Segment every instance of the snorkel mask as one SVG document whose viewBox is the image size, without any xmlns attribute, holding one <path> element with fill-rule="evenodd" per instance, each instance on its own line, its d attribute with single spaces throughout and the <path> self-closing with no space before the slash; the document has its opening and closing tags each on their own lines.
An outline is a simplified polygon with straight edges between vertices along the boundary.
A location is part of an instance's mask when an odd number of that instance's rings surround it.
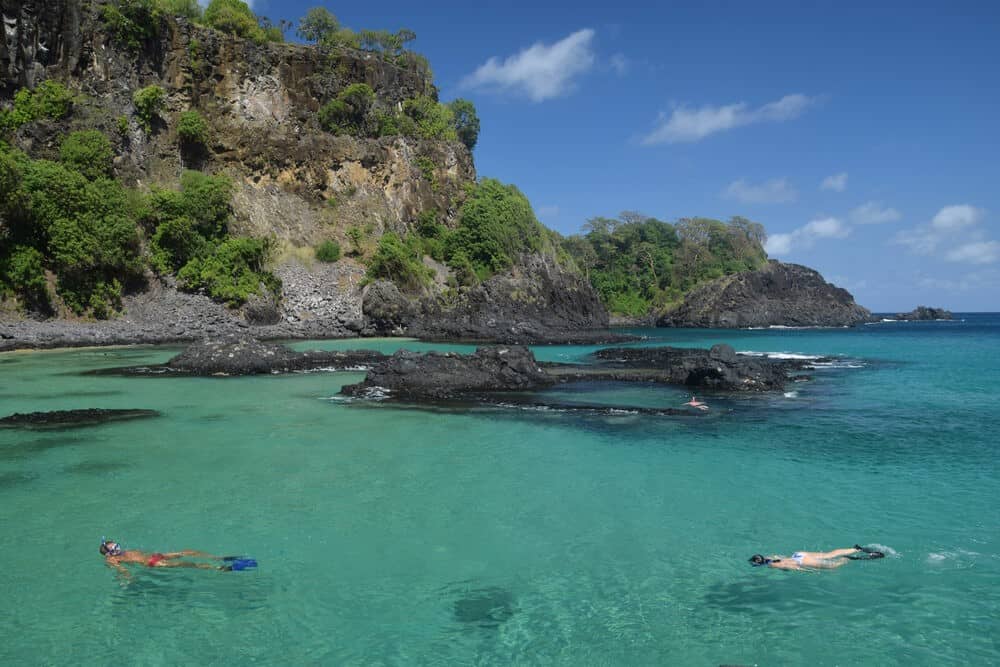
<svg viewBox="0 0 1000 667">
<path fill-rule="evenodd" d="M 750 564 L 755 567 L 769 565 L 772 561 L 771 559 L 767 558 L 760 554 L 754 554 L 749 560 Z"/>
<path fill-rule="evenodd" d="M 107 556 L 119 556 L 122 554 L 123 550 L 120 544 L 114 541 L 108 540 L 102 536 L 100 552 Z"/>
</svg>

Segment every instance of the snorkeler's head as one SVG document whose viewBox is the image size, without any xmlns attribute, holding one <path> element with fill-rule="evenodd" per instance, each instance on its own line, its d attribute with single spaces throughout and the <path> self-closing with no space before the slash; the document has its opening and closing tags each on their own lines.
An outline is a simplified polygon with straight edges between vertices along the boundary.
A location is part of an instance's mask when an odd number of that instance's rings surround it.
<svg viewBox="0 0 1000 667">
<path fill-rule="evenodd" d="M 760 554 L 754 554 L 749 560 L 752 566 L 762 566 L 768 564 L 769 560 Z"/>
<path fill-rule="evenodd" d="M 109 555 L 114 556 L 119 556 L 122 552 L 122 548 L 120 544 L 114 541 L 102 538 L 99 550 L 102 555 L 107 556 Z"/>
</svg>

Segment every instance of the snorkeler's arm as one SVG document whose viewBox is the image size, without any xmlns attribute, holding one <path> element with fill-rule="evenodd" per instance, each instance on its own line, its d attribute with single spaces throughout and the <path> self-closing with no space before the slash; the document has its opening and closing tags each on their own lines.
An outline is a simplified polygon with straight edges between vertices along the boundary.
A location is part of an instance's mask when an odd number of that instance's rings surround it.
<svg viewBox="0 0 1000 667">
<path fill-rule="evenodd" d="M 129 570 L 121 564 L 117 562 L 106 561 L 106 563 L 109 567 L 113 567 L 117 572 L 127 580 L 131 580 L 132 576 Z"/>
<path fill-rule="evenodd" d="M 768 565 L 772 568 L 787 570 L 797 570 L 802 569 L 798 563 L 790 559 L 780 559 L 778 560 L 772 560 Z"/>
</svg>

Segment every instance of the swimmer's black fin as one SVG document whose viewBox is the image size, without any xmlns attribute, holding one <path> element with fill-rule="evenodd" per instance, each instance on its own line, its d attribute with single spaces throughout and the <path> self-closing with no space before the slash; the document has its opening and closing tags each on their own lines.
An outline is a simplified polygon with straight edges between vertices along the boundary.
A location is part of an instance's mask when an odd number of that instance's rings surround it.
<svg viewBox="0 0 1000 667">
<path fill-rule="evenodd" d="M 885 553 L 874 550 L 866 549 L 861 553 L 854 555 L 848 555 L 844 557 L 851 560 L 871 560 L 883 558 L 885 557 Z"/>
</svg>

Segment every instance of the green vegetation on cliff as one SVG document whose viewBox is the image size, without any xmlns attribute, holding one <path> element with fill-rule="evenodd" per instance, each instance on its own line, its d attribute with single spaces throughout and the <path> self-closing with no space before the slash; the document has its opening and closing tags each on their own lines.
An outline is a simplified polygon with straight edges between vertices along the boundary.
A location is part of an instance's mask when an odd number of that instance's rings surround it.
<svg viewBox="0 0 1000 667">
<path fill-rule="evenodd" d="M 228 237 L 229 202 L 233 191 L 229 179 L 185 171 L 180 190 L 154 190 L 148 197 L 109 177 L 113 153 L 107 137 L 94 129 L 67 134 L 60 148 L 61 161 L 34 160 L 0 142 L 0 293 L 13 293 L 31 310 L 48 311 L 50 300 L 46 270 L 55 277 L 55 293 L 72 312 L 104 318 L 120 308 L 124 287 L 141 281 L 148 264 L 162 273 L 178 272 L 183 287 L 194 290 L 203 289 L 213 298 L 236 305 L 263 289 L 280 289 L 279 281 L 262 268 L 270 247 L 266 240 Z M 143 228 L 152 231 L 148 257 L 143 251 Z"/>
<path fill-rule="evenodd" d="M 700 284 L 718 277 L 763 266 L 768 258 L 763 250 L 764 232 L 762 225 L 736 216 L 726 223 L 706 218 L 684 218 L 673 224 L 626 211 L 617 218 L 597 217 L 587 222 L 585 234 L 562 239 L 562 246 L 588 278 L 611 313 L 637 317 L 660 311 L 679 301 L 687 291 Z"/>
<path fill-rule="evenodd" d="M 74 97 L 73 93 L 59 82 L 51 80 L 42 81 L 33 91 L 26 88 L 21 89 L 15 94 L 12 107 L 8 109 L 0 109 L 0 138 L 28 123 L 44 118 L 56 120 L 62 119 L 70 113 L 73 107 Z"/>
</svg>

